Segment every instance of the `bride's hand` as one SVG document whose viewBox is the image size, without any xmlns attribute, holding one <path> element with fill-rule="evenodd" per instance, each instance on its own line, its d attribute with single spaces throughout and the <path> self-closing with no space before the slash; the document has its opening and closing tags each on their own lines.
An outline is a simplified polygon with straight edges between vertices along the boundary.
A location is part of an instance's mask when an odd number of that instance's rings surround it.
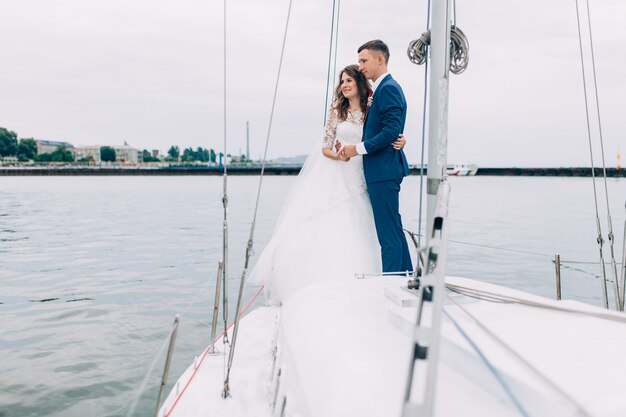
<svg viewBox="0 0 626 417">
<path fill-rule="evenodd" d="M 406 144 L 406 140 L 403 134 L 401 133 L 400 132 L 398 139 L 394 142 L 392 143 L 392 147 L 396 150 L 398 150 L 403 149 Z"/>
<path fill-rule="evenodd" d="M 341 140 L 337 139 L 335 143 L 335 149 L 336 153 L 340 153 L 341 149 L 343 148 L 343 144 Z"/>
<path fill-rule="evenodd" d="M 343 146 L 337 150 L 337 158 L 342 161 L 347 162 L 350 160 L 350 157 L 346 157 L 345 153 L 343 151 Z"/>
</svg>

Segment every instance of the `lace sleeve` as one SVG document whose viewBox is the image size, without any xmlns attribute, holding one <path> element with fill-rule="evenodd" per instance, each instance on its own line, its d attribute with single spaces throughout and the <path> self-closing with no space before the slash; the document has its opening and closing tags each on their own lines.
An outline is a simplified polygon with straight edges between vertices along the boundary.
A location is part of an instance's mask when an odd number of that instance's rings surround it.
<svg viewBox="0 0 626 417">
<path fill-rule="evenodd" d="M 338 122 L 338 118 L 336 109 L 331 109 L 329 112 L 326 125 L 324 132 L 323 139 L 323 147 L 327 148 L 332 149 L 336 138 L 336 130 Z"/>
</svg>

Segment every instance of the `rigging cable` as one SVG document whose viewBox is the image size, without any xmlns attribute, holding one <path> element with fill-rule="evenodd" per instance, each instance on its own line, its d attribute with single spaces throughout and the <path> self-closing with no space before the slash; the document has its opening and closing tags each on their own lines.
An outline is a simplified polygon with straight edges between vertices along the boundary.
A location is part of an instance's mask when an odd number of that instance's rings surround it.
<svg viewBox="0 0 626 417">
<path fill-rule="evenodd" d="M 426 114 L 428 91 L 428 60 L 426 56 L 424 60 L 425 65 L 424 86 L 423 111 L 422 114 L 422 129 L 420 167 L 420 183 L 419 200 L 418 223 L 418 232 L 417 249 L 416 264 L 417 262 L 416 273 L 417 277 L 421 276 L 420 263 L 421 240 L 422 234 L 423 201 L 424 168 L 425 148 L 426 124 Z M 430 32 L 430 0 L 427 3 L 427 28 Z"/>
<path fill-rule="evenodd" d="M 152 374 L 156 366 L 157 362 L 160 358 L 168 344 L 174 331 L 173 327 L 163 340 L 162 345 L 153 356 L 154 358 L 147 371 L 135 394 L 127 412 L 126 417 L 134 416 L 136 408 L 141 397 L 144 393 L 148 385 L 148 381 Z M 196 294 L 192 300 L 185 308 L 185 309 L 177 315 L 183 318 L 196 303 L 200 297 L 205 295 L 204 292 L 213 278 L 213 273 L 201 288 L 196 291 Z M 119 414 L 119 410 L 115 414 Z M 215 276 L 219 279 L 219 276 Z"/>
<path fill-rule="evenodd" d="M 596 71 L 595 58 L 592 34 L 589 0 L 586 0 L 587 10 L 587 16 L 589 35 L 591 56 L 592 68 L 596 106 L 597 119 L 603 171 L 603 175 L 606 203 L 608 226 L 608 237 L 611 259 L 611 271 L 614 282 L 614 287 L 618 304 L 618 309 L 623 311 L 624 307 L 624 285 L 620 290 L 619 281 L 617 278 L 617 270 L 615 258 L 614 243 L 614 238 L 608 193 L 607 179 L 605 157 L 600 110 Z"/>
<path fill-rule="evenodd" d="M 624 223 L 624 231 L 622 243 L 623 247 L 623 249 L 621 267 L 621 278 L 622 290 L 625 291 L 626 285 L 626 220 Z M 622 302 L 626 298 L 626 294 L 622 292 Z M 622 312 L 624 309 L 622 304 L 622 306 Z M 625 205 L 626 207 L 626 202 Z"/>
<path fill-rule="evenodd" d="M 452 0 L 453 17 L 452 24 L 452 25 L 456 25 L 457 20 L 456 17 L 456 0 Z"/>
<path fill-rule="evenodd" d="M 223 258 L 222 263 L 223 267 L 222 271 L 223 309 L 224 333 L 223 343 L 225 347 L 229 343 L 227 330 L 228 318 L 228 292 L 227 288 L 228 276 L 228 217 L 227 170 L 228 161 L 227 146 L 227 29 L 227 10 L 226 6 L 227 0 L 223 0 L 223 80 L 224 84 L 223 89 L 223 114 L 224 118 L 223 123 L 224 142 L 223 161 L 223 196 L 222 200 L 224 212 L 223 227 Z M 224 359 L 223 373 L 225 373 L 226 363 Z"/>
<path fill-rule="evenodd" d="M 326 121 L 328 109 L 328 99 L 331 79 L 330 81 L 331 66 L 332 58 L 333 41 L 333 37 L 335 25 L 335 19 L 336 1 L 338 0 L 333 0 L 333 9 L 331 19 L 331 29 L 329 49 L 328 62 L 327 74 L 326 87 L 325 99 L 324 108 L 324 126 L 326 126 Z"/>
<path fill-rule="evenodd" d="M 337 15 L 336 20 L 335 41 L 334 62 L 334 67 L 332 81 L 336 80 L 337 64 L 338 41 L 339 31 L 340 13 L 341 1 L 342 0 L 337 0 Z"/>
<path fill-rule="evenodd" d="M 289 24 L 293 0 L 290 0 L 288 8 L 277 74 L 274 91 L 267 133 L 257 193 L 255 206 L 249 239 L 247 243 L 245 262 L 241 278 L 232 338 L 228 358 L 228 364 L 224 384 L 223 398 L 229 397 L 229 378 L 233 360 L 240 318 L 240 309 L 249 266 L 250 259 L 253 253 L 253 249 L 254 235 L 263 180 L 271 131 L 282 67 Z"/>
<path fill-rule="evenodd" d="M 174 328 L 172 328 L 164 339 L 159 349 L 155 355 L 153 355 L 153 359 L 148 368 L 148 370 L 140 384 L 127 412 L 126 417 L 132 417 L 134 414 L 142 394 L 145 392 L 148 385 L 148 380 L 151 375 L 156 367 L 157 363 L 161 356 L 164 352 L 170 341 L 171 336 L 174 331 Z"/>
<path fill-rule="evenodd" d="M 597 243 L 598 243 L 602 275 L 601 286 L 604 307 L 609 309 L 608 298 L 607 281 L 606 272 L 604 264 L 603 248 L 604 240 L 602 236 L 601 227 L 599 216 L 598 201 L 592 143 L 589 110 L 584 60 L 582 38 L 579 10 L 579 5 L 578 0 L 575 0 L 578 34 L 582 73 L 586 118 L 591 167 L 593 189 L 596 219 Z M 615 301 L 619 304 L 618 300 Z"/>
</svg>

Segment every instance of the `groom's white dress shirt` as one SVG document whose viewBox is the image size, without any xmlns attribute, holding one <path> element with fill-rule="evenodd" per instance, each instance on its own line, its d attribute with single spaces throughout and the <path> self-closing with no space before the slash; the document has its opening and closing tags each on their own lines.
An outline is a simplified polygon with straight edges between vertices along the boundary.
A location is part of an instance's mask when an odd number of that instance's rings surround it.
<svg viewBox="0 0 626 417">
<path fill-rule="evenodd" d="M 389 75 L 389 72 L 387 72 L 379 76 L 375 82 L 373 82 L 372 89 L 372 96 L 384 78 L 388 75 Z M 367 154 L 364 143 L 362 142 L 361 142 L 356 145 L 356 150 L 359 155 L 363 155 Z"/>
</svg>

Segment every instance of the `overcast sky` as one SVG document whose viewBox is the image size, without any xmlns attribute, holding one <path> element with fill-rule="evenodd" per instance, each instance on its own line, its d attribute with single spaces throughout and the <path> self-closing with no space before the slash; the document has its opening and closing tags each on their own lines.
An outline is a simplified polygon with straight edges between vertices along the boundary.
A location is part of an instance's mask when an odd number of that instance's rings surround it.
<svg viewBox="0 0 626 417">
<path fill-rule="evenodd" d="M 174 0 L 0 0 L 0 126 L 16 131 L 18 136 L 63 140 L 76 145 L 114 145 L 126 142 L 138 148 L 167 150 L 170 145 L 223 149 L 223 1 Z M 589 159 L 574 0 L 457 0 L 457 21 L 470 43 L 470 66 L 463 75 L 451 75 L 449 162 L 472 162 L 482 166 L 550 166 L 589 165 Z M 245 152 L 245 122 L 250 121 L 252 158 L 260 157 L 264 146 L 288 0 L 230 0 L 227 9 L 227 132 L 229 153 Z M 303 155 L 321 138 L 332 0 L 294 0 L 286 52 L 268 157 Z M 356 62 L 356 48 L 369 39 L 382 38 L 391 48 L 390 71 L 403 87 L 410 106 L 405 132 L 409 140 L 406 150 L 410 162 L 419 162 L 424 69 L 407 61 L 406 46 L 426 29 L 426 0 L 412 1 L 341 0 L 338 58 L 338 67 Z M 622 27 L 626 19 L 625 0 L 593 0 L 591 6 L 600 102 L 607 164 L 614 167 L 618 151 L 626 153 L 624 102 L 626 95 L 626 32 Z M 596 163 L 601 162 L 596 134 L 595 149 Z"/>
</svg>

